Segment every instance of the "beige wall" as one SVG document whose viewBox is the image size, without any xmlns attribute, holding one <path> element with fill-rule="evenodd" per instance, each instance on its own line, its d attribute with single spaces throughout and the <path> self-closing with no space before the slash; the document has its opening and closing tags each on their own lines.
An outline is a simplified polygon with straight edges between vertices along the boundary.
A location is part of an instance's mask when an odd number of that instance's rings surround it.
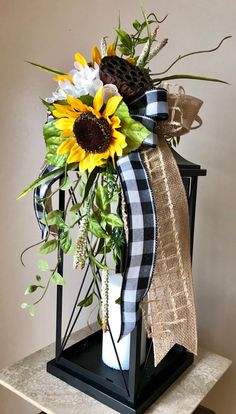
<svg viewBox="0 0 236 414">
<path fill-rule="evenodd" d="M 54 337 L 54 290 L 50 292 L 34 320 L 19 309 L 24 290 L 35 271 L 35 258 L 32 253 L 26 256 L 27 268 L 22 268 L 19 261 L 19 253 L 28 244 L 37 240 L 39 235 L 33 212 L 31 195 L 16 203 L 16 194 L 36 176 L 44 156 L 44 146 L 41 130 L 46 114 L 37 96 L 48 96 L 54 85 L 50 76 L 24 63 L 27 59 L 66 71 L 72 67 L 73 53 L 79 50 L 85 55 L 93 44 L 98 42 L 102 35 L 110 35 L 117 21 L 119 7 L 124 27 L 139 14 L 139 2 L 135 0 L 106 1 L 58 0 L 0 0 L 1 12 L 0 26 L 1 40 L 1 161 L 0 165 L 1 193 L 1 216 L 0 335 L 0 367 L 7 365 L 51 342 Z M 208 169 L 208 177 L 200 179 L 196 225 L 194 264 L 194 275 L 197 306 L 200 343 L 209 349 L 236 360 L 236 334 L 235 329 L 236 311 L 235 238 L 235 147 L 236 132 L 235 123 L 235 37 L 214 54 L 190 58 L 176 66 L 172 73 L 191 73 L 216 76 L 228 80 L 232 86 L 227 86 L 198 82 L 184 82 L 186 91 L 206 101 L 200 113 L 204 121 L 203 127 L 182 139 L 178 152 Z M 235 34 L 235 24 L 236 6 L 234 0 L 186 0 L 170 1 L 142 0 L 146 9 L 157 12 L 161 18 L 168 12 L 170 17 L 162 26 L 160 37 L 170 37 L 169 45 L 152 66 L 154 70 L 160 71 L 179 54 L 197 49 L 213 47 L 224 35 Z M 236 414 L 236 399 L 235 386 L 236 370 L 234 365 L 209 395 L 205 403 L 216 410 L 218 414 Z M 1 388 L 0 393 L 0 414 L 38 412 Z M 67 295 L 72 295 L 73 287 L 76 283 L 76 275 L 71 274 Z"/>
</svg>

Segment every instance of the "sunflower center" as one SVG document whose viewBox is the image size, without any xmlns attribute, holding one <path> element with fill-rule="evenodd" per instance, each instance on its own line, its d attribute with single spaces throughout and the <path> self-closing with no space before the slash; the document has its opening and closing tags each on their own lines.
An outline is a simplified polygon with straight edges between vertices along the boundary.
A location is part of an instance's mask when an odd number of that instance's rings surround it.
<svg viewBox="0 0 236 414">
<path fill-rule="evenodd" d="M 90 112 L 85 112 L 76 119 L 73 127 L 73 131 L 75 135 L 77 142 L 85 151 L 93 153 L 101 153 L 107 150 L 109 147 L 111 136 L 111 128 L 108 122 L 104 119 L 97 119 L 95 115 Z"/>
</svg>

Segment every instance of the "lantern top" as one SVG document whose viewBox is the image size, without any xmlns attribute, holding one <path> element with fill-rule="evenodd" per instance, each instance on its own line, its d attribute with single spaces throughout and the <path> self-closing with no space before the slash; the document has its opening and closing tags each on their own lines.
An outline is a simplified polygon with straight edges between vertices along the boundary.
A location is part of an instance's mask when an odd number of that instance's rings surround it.
<svg viewBox="0 0 236 414">
<path fill-rule="evenodd" d="M 206 176 L 207 172 L 207 170 L 206 169 L 202 169 L 200 165 L 194 163 L 184 158 L 173 149 L 172 148 L 172 152 L 176 162 L 179 168 L 181 175 L 186 177 L 187 176 Z"/>
</svg>

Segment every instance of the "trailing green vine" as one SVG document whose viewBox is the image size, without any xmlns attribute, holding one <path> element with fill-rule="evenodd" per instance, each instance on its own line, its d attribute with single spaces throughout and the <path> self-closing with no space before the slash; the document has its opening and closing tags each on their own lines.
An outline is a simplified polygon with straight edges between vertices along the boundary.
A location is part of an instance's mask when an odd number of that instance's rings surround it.
<svg viewBox="0 0 236 414">
<path fill-rule="evenodd" d="M 21 307 L 28 310 L 31 315 L 35 314 L 36 306 L 45 296 L 51 283 L 62 286 L 66 282 L 58 270 L 60 263 L 60 250 L 65 254 L 74 254 L 73 265 L 74 269 L 82 269 L 89 264 L 94 280 L 94 287 L 91 294 L 79 302 L 78 306 L 86 307 L 91 305 L 95 298 L 99 298 L 95 288 L 95 282 L 101 283 L 97 275 L 99 269 L 104 273 L 108 274 L 107 256 L 111 251 L 114 263 L 114 269 L 117 261 L 121 259 L 121 248 L 124 241 L 123 222 L 118 211 L 120 188 L 115 170 L 112 163 L 108 163 L 105 168 L 96 168 L 91 174 L 85 173 L 80 176 L 77 172 L 74 180 L 68 175 L 68 171 L 64 169 L 64 175 L 59 186 L 51 194 L 40 201 L 44 206 L 44 218 L 40 221 L 47 226 L 48 234 L 45 239 L 24 250 L 23 254 L 31 248 L 40 245 L 37 252 L 41 256 L 47 256 L 57 252 L 55 265 L 51 269 L 46 258 L 38 259 L 38 272 L 35 277 L 35 281 L 26 288 L 25 295 L 41 293 L 33 303 L 24 302 Z M 70 192 L 64 211 L 56 209 L 46 212 L 46 207 L 58 193 L 58 190 Z M 78 224 L 78 233 L 74 241 L 72 231 Z M 80 202 L 72 204 L 73 197 Z"/>
</svg>

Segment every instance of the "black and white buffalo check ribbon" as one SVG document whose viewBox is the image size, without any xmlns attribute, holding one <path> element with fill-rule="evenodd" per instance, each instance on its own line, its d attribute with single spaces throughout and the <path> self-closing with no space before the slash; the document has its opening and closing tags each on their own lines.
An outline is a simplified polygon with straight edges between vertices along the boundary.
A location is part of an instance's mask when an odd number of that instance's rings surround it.
<svg viewBox="0 0 236 414">
<path fill-rule="evenodd" d="M 58 168 L 50 165 L 46 165 L 41 171 L 39 177 L 40 178 L 51 172 L 55 169 L 55 173 L 54 176 L 47 181 L 40 185 L 34 189 L 33 198 L 34 208 L 36 217 L 40 228 L 42 233 L 42 238 L 43 240 L 47 237 L 48 233 L 48 227 L 41 221 L 44 217 L 45 213 L 45 198 L 47 195 L 49 190 L 55 181 L 56 182 L 64 173 L 61 172 L 61 170 L 57 173 Z"/>
<path fill-rule="evenodd" d="M 117 160 L 116 164 L 125 198 L 128 220 L 128 243 L 126 259 L 123 275 L 123 280 L 121 292 L 121 326 L 120 339 L 133 331 L 140 317 L 139 303 L 149 290 L 155 263 L 155 259 L 157 248 L 157 217 L 155 205 L 147 172 L 144 165 L 139 151 L 137 150 Z M 168 119 L 167 92 L 163 89 L 154 89 L 147 92 L 138 99 L 131 103 L 129 109 L 132 117 L 145 125 L 151 132 L 142 145 L 149 147 L 155 147 L 157 144 L 157 137 L 155 132 L 157 120 Z"/>
</svg>

